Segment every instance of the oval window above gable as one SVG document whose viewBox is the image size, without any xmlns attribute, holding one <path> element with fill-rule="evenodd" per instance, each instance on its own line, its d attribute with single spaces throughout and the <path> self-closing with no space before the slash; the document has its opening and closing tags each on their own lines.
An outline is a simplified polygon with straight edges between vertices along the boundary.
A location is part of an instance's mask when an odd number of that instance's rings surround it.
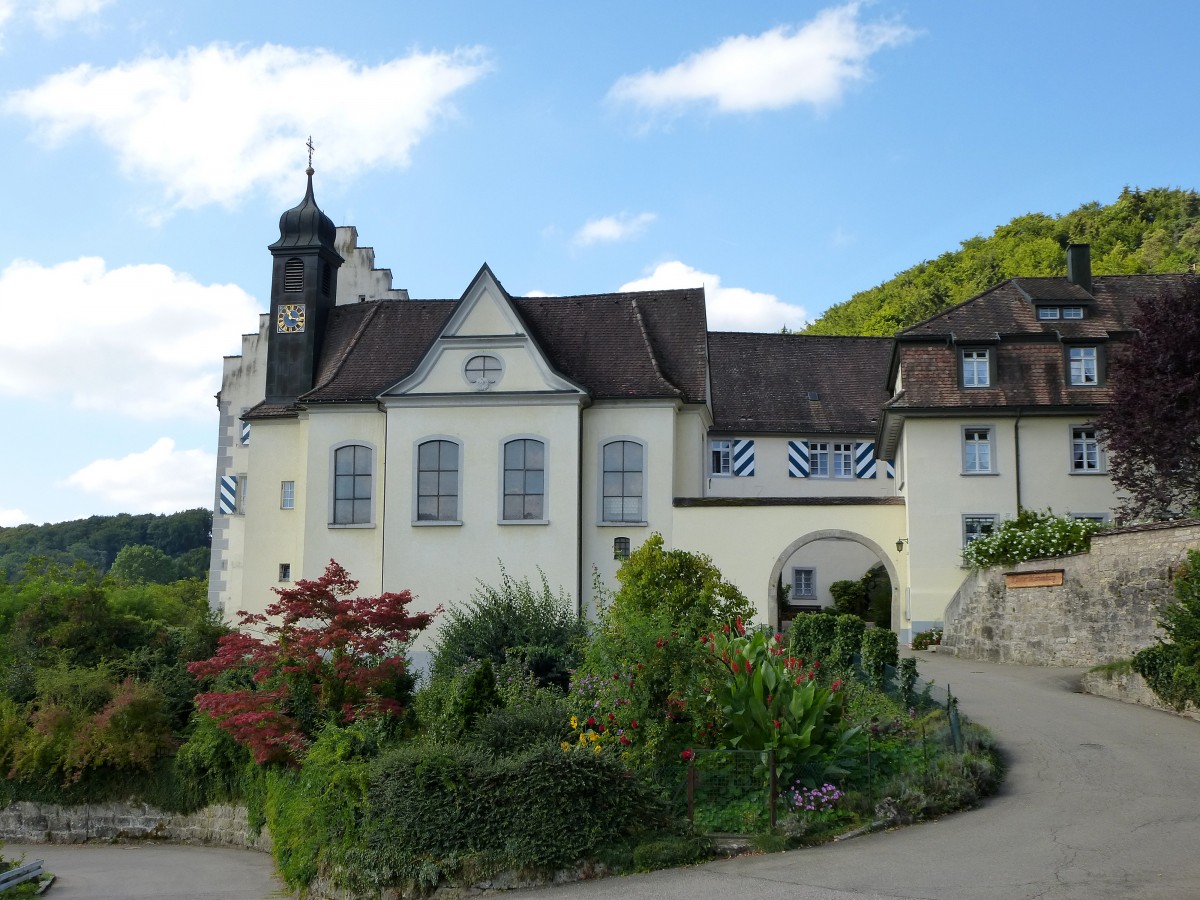
<svg viewBox="0 0 1200 900">
<path fill-rule="evenodd" d="M 488 354 L 479 354 L 469 358 L 464 367 L 464 376 L 467 382 L 478 390 L 485 391 L 499 382 L 503 375 L 503 363 L 498 357 Z"/>
</svg>

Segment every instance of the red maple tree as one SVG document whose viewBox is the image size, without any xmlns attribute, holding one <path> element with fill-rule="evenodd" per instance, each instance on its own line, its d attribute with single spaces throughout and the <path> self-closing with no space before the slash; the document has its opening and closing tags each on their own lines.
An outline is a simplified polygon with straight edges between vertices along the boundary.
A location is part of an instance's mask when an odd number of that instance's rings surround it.
<svg viewBox="0 0 1200 900">
<path fill-rule="evenodd" d="M 250 749 L 257 763 L 297 763 L 318 727 L 329 721 L 342 725 L 363 717 L 402 714 L 408 690 L 406 649 L 416 634 L 428 626 L 440 608 L 429 613 L 408 614 L 407 607 L 414 600 L 409 590 L 366 597 L 353 596 L 359 583 L 333 559 L 317 580 L 298 580 L 292 588 L 274 589 L 279 598 L 260 613 L 239 612 L 239 630 L 221 638 L 213 658 L 188 664 L 189 671 L 198 678 L 212 678 L 227 673 L 242 674 L 245 689 L 201 693 L 196 698 L 197 707 L 208 714 L 240 744 Z"/>
</svg>

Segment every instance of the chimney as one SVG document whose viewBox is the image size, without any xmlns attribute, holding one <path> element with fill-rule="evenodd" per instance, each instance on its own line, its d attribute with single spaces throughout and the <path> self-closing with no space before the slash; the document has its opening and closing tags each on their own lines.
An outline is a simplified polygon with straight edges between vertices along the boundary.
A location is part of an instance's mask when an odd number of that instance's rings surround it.
<svg viewBox="0 0 1200 900">
<path fill-rule="evenodd" d="M 1090 294 L 1092 290 L 1092 279 L 1090 259 L 1090 248 L 1088 244 L 1070 244 L 1067 248 L 1067 280 L 1071 283 L 1080 286 Z"/>
</svg>

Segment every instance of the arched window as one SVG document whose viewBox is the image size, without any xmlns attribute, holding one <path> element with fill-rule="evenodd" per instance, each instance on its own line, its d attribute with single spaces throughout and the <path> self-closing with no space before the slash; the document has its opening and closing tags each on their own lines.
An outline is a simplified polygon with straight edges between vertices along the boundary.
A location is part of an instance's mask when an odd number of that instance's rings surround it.
<svg viewBox="0 0 1200 900">
<path fill-rule="evenodd" d="M 285 264 L 284 275 L 284 292 L 300 292 L 303 290 L 304 272 L 304 262 L 299 258 L 294 257 L 288 259 Z"/>
<path fill-rule="evenodd" d="M 602 522 L 645 522 L 643 507 L 644 481 L 644 447 L 639 443 L 627 440 L 607 442 L 602 449 Z"/>
<path fill-rule="evenodd" d="M 500 359 L 491 355 L 481 354 L 470 357 L 467 361 L 464 368 L 464 375 L 468 383 L 480 390 L 485 390 L 498 383 L 503 373 L 503 366 Z"/>
<path fill-rule="evenodd" d="M 459 444 L 448 440 L 431 440 L 420 444 L 417 450 L 417 512 L 416 517 L 418 521 L 459 521 Z"/>
<path fill-rule="evenodd" d="M 333 525 L 368 524 L 372 522 L 373 500 L 372 449 L 361 444 L 350 444 L 334 449 Z"/>
<path fill-rule="evenodd" d="M 545 520 L 545 474 L 544 470 L 545 446 L 542 441 L 534 439 L 514 439 L 504 444 L 503 503 L 502 520 Z"/>
</svg>

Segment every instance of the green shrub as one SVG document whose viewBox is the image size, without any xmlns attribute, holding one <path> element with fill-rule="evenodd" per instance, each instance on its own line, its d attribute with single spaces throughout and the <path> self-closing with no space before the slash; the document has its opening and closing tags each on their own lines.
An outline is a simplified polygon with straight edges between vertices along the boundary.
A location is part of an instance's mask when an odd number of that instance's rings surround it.
<svg viewBox="0 0 1200 900">
<path fill-rule="evenodd" d="M 244 773 L 251 760 L 249 752 L 240 745 L 207 714 L 196 712 L 193 731 L 177 752 L 175 759 L 176 768 L 198 806 L 206 805 L 211 802 L 230 803 L 241 799 L 244 792 Z"/>
<path fill-rule="evenodd" d="M 477 719 L 473 730 L 465 739 L 465 743 L 485 750 L 497 756 L 511 755 L 535 747 L 545 746 L 558 747 L 570 737 L 572 730 L 569 723 L 570 709 L 562 699 L 548 703 L 524 705 L 493 709 Z"/>
<path fill-rule="evenodd" d="M 1200 706 L 1200 552 L 1189 549 L 1186 562 L 1175 572 L 1174 583 L 1175 602 L 1165 610 L 1160 621 L 1166 636 L 1157 644 L 1138 652 L 1133 659 L 1133 667 L 1144 679 L 1158 697 L 1180 711 L 1190 702 Z"/>
<path fill-rule="evenodd" d="M 983 568 L 999 565 L 1013 565 L 1027 560 L 1050 558 L 1085 552 L 1089 549 L 1091 536 L 1102 527 L 1095 521 L 1056 516 L 1048 510 L 1043 512 L 1022 509 L 1015 519 L 1004 522 L 990 534 L 982 536 L 968 543 L 962 553 L 964 564 L 974 568 Z"/>
<path fill-rule="evenodd" d="M 861 652 L 865 623 L 861 618 L 853 615 L 840 615 L 835 618 L 834 640 L 827 661 L 826 673 L 835 675 L 848 672 L 853 668 L 855 656 Z"/>
<path fill-rule="evenodd" d="M 836 628 L 836 616 L 827 613 L 797 615 L 792 621 L 790 631 L 790 650 L 792 654 L 809 662 L 820 661 L 826 664 L 832 651 Z"/>
<path fill-rule="evenodd" d="M 540 589 L 535 589 L 528 579 L 515 580 L 502 569 L 499 587 L 481 584 L 464 604 L 449 609 L 443 615 L 431 667 L 433 676 L 445 676 L 474 661 L 489 659 L 494 669 L 499 669 L 512 657 L 543 684 L 553 684 L 565 690 L 570 672 L 578 663 L 588 628 L 576 612 L 574 603 L 564 590 L 554 594 L 543 574 Z"/>
<path fill-rule="evenodd" d="M 867 586 L 861 578 L 856 580 L 844 580 L 833 582 L 830 586 L 830 592 L 834 600 L 834 608 L 838 614 L 847 614 L 862 617 L 867 611 L 868 601 Z"/>
<path fill-rule="evenodd" d="M 886 667 L 896 667 L 899 661 L 898 642 L 897 635 L 891 630 L 879 627 L 864 631 L 861 641 L 862 668 L 869 684 L 881 690 L 885 682 Z"/>
</svg>

